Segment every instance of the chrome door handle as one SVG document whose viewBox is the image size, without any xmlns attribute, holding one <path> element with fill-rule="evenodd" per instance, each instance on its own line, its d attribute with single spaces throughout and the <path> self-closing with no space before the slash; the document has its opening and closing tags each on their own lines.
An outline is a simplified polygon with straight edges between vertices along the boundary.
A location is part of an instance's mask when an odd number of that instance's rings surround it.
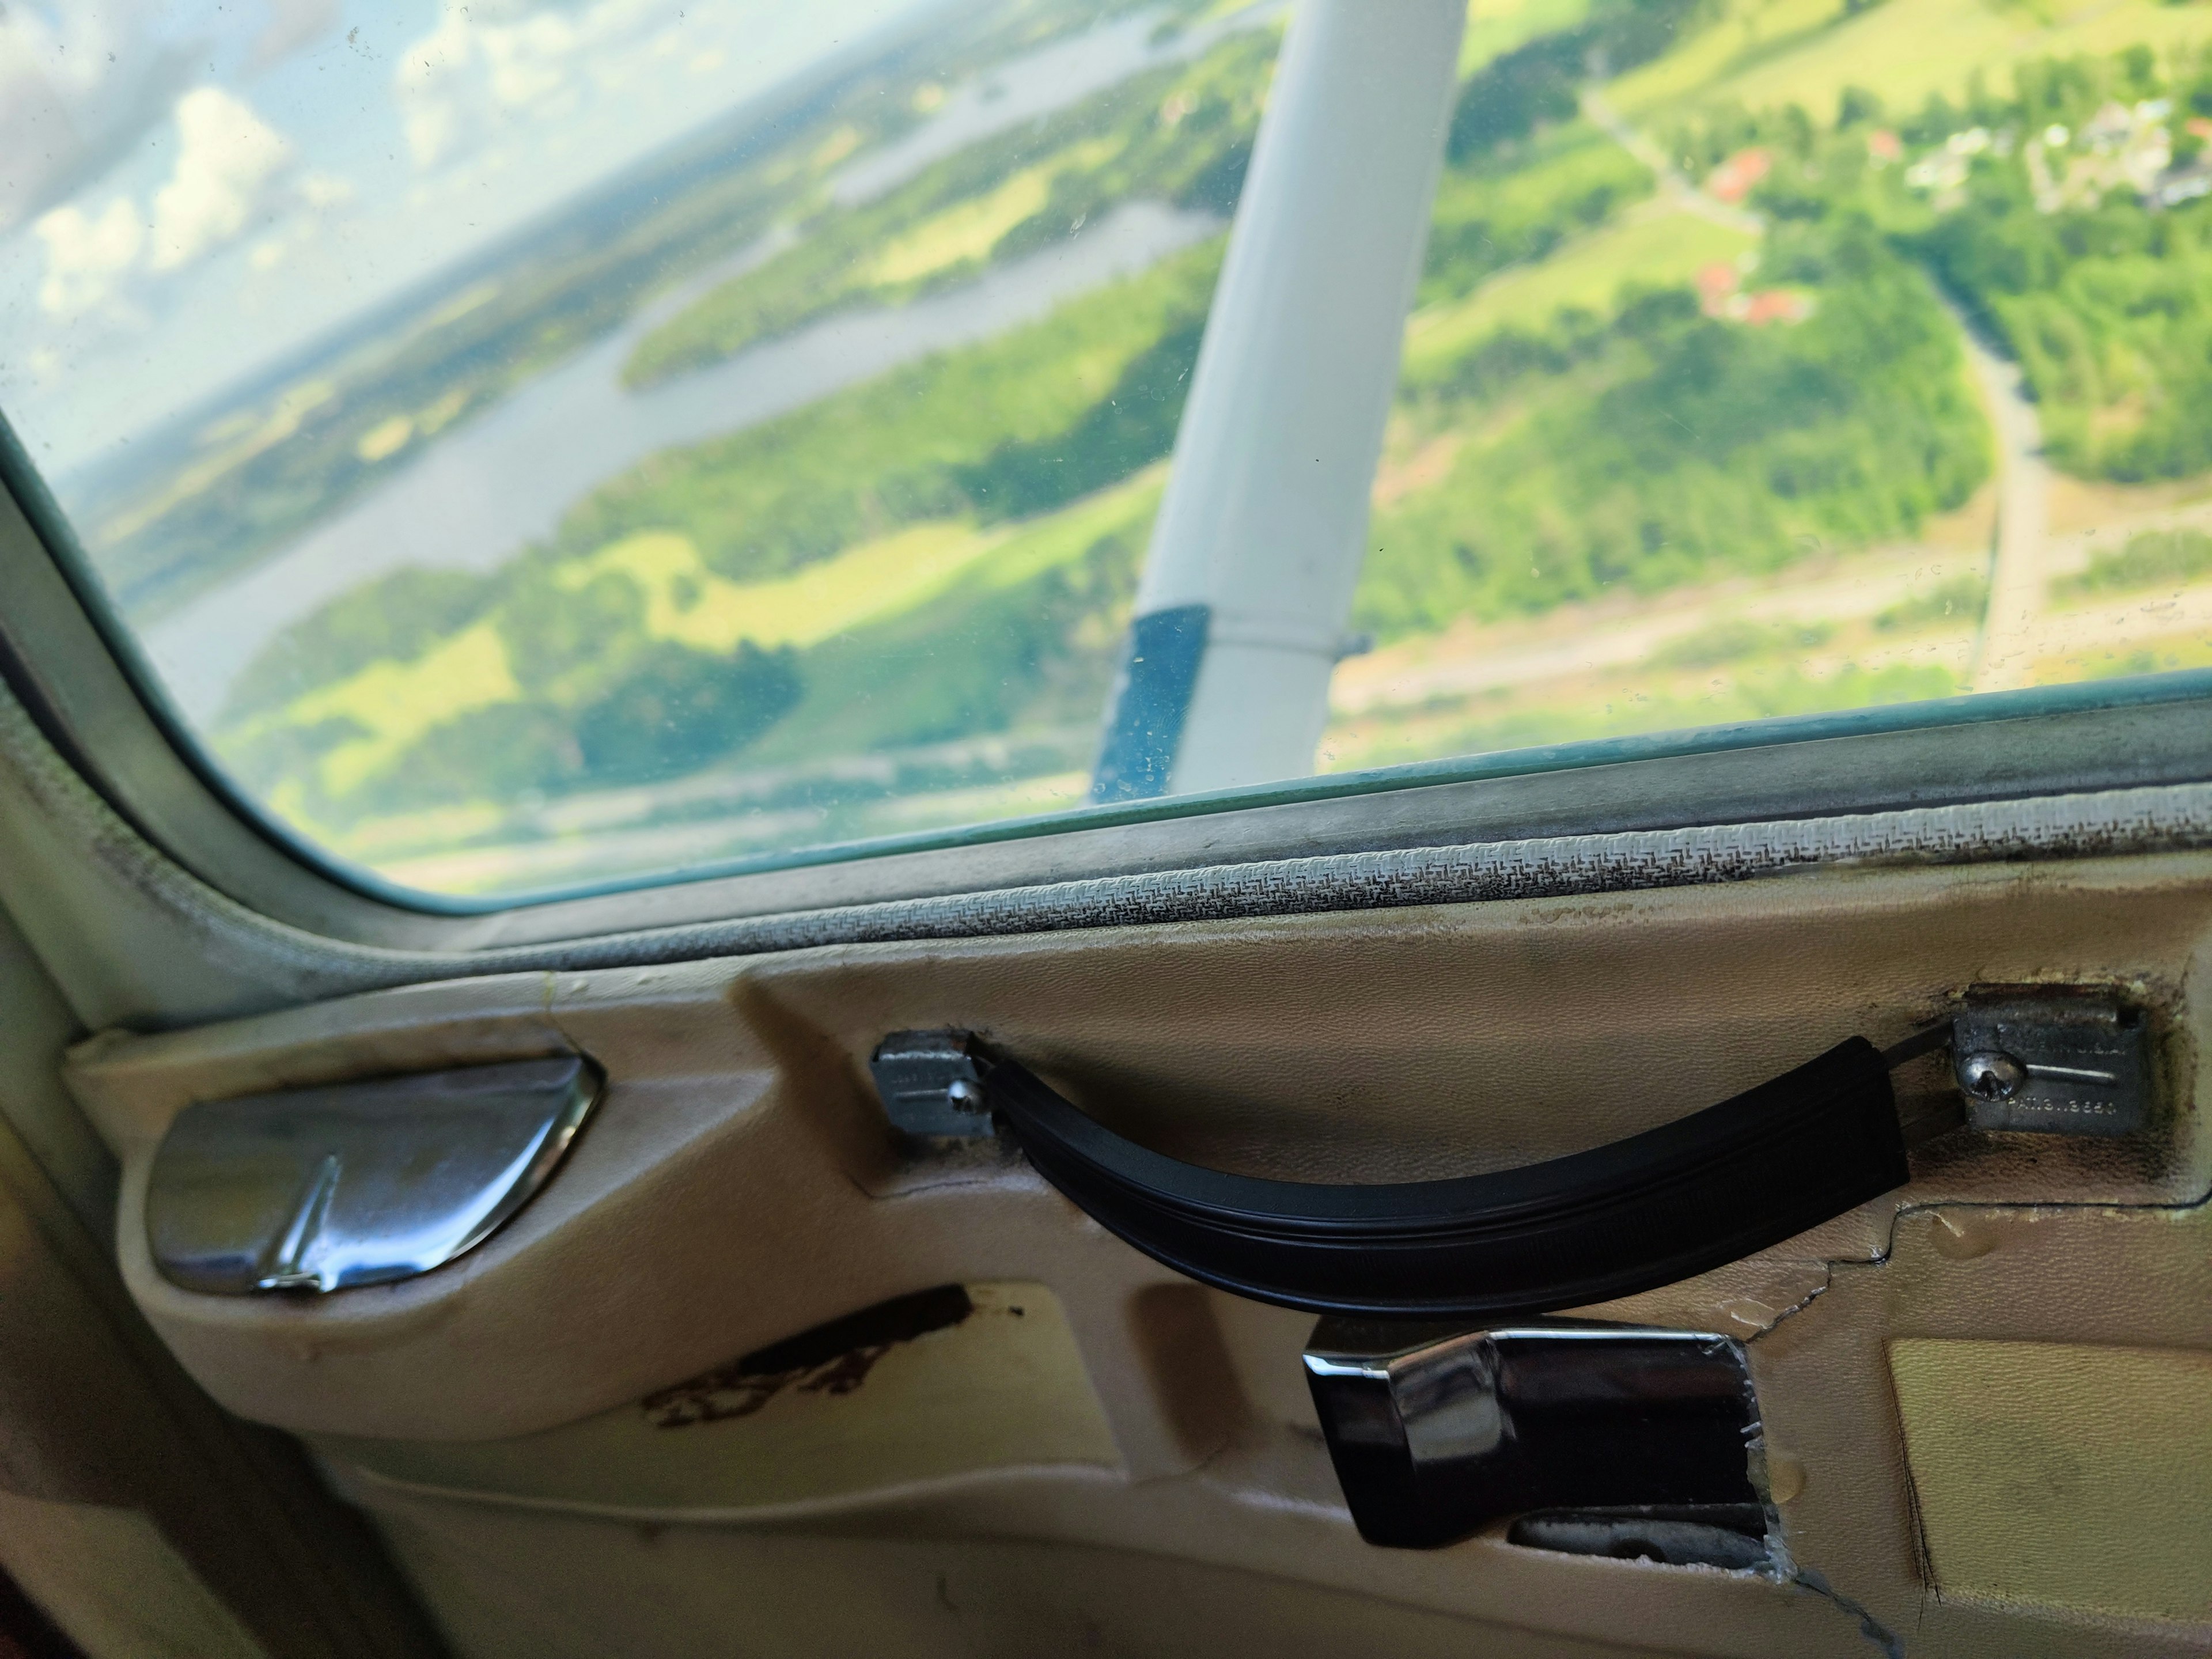
<svg viewBox="0 0 2212 1659">
<path fill-rule="evenodd" d="M 604 1078 L 590 1060 L 573 1054 L 194 1103 L 178 1115 L 155 1154 L 145 1206 L 152 1261 L 164 1277 L 187 1290 L 225 1296 L 284 1290 L 324 1292 L 402 1279 L 428 1271 L 470 1250 L 512 1218 L 550 1178 L 600 1095 Z"/>
</svg>

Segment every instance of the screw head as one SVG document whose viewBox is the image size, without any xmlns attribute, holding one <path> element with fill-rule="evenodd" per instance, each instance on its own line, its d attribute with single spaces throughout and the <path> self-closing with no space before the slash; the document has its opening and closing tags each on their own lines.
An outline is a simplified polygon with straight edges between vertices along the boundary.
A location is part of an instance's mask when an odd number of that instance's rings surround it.
<svg viewBox="0 0 2212 1659">
<path fill-rule="evenodd" d="M 965 1079 L 953 1080 L 946 1088 L 946 1097 L 954 1106 L 969 1110 L 981 1110 L 983 1106 L 983 1093 L 981 1085 Z"/>
<path fill-rule="evenodd" d="M 1987 1102 L 2010 1099 L 2027 1081 L 2027 1068 L 2017 1058 L 2001 1050 L 1992 1049 L 1966 1053 L 1958 1057 L 1954 1066 L 1960 1086 L 1968 1094 Z"/>
</svg>

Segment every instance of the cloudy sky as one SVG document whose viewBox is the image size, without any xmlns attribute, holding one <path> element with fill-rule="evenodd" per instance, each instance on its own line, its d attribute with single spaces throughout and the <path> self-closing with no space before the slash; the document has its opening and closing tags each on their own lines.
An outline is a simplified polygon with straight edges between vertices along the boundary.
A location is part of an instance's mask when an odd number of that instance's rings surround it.
<svg viewBox="0 0 2212 1659">
<path fill-rule="evenodd" d="M 67 471 L 263 362 L 927 0 L 9 0 L 0 9 L 0 405 L 49 471 Z"/>
</svg>

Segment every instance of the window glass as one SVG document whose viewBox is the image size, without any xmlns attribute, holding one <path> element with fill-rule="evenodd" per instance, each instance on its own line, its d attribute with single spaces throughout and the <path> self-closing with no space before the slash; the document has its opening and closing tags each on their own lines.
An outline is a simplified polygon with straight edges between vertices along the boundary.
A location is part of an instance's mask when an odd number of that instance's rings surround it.
<svg viewBox="0 0 2212 1659">
<path fill-rule="evenodd" d="M 489 0 L 379 6 L 307 0 L 166 5 L 113 3 L 0 12 L 0 402 L 162 692 L 243 793 L 309 842 L 401 884 L 457 895 L 539 890 L 757 853 L 1048 810 L 1084 799 L 1120 638 L 1283 26 L 1280 4 L 1069 0 Z"/>
<path fill-rule="evenodd" d="M 1376 648 L 1338 667 L 1320 763 L 1324 770 L 2212 664 L 2212 8 L 2136 0 L 2022 5 L 2005 0 L 1478 0 L 1399 389 L 1378 472 L 1355 617 Z"/>
<path fill-rule="evenodd" d="M 1207 646 L 1201 606 L 1132 614 L 1217 278 L 1291 8 L 1280 0 L 107 0 L 0 15 L 0 407 L 63 511 L 77 556 L 169 707 L 247 801 L 312 845 L 401 886 L 458 896 L 539 891 L 1022 817 L 1176 786 L 1101 726 L 1146 651 L 1187 690 Z M 1430 231 L 1316 769 L 1324 772 L 2212 663 L 2212 7 L 2136 0 L 1473 0 Z"/>
</svg>

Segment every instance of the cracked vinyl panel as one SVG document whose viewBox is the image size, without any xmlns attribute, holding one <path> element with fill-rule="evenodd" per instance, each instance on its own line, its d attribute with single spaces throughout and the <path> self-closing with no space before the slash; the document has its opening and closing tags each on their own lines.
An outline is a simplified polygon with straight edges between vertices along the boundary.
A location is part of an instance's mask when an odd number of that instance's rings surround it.
<svg viewBox="0 0 2212 1659">
<path fill-rule="evenodd" d="M 2202 1405 L 2212 1347 L 2212 1206 L 2056 1207 L 1923 1212 L 1899 1217 L 1893 1250 L 1881 1263 L 1838 1264 L 1833 1287 L 1808 1310 L 1749 1346 L 1773 1442 L 1808 1472 L 1801 1492 L 1783 1508 L 1795 1551 L 1871 1607 L 1917 1651 L 2046 1655 L 2195 1653 L 2212 1649 L 2212 1607 L 2203 1594 L 2209 1464 Z M 1954 1248 L 1962 1223 L 1976 1234 L 1971 1255 Z"/>
</svg>

